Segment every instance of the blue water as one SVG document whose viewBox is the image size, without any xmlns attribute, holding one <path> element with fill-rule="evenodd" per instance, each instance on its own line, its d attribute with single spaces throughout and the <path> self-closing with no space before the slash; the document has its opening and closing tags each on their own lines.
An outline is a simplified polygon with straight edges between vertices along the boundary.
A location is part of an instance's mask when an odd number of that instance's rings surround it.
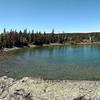
<svg viewBox="0 0 100 100">
<path fill-rule="evenodd" d="M 23 49 L 10 52 L 13 56 L 6 59 L 0 60 L 0 76 L 6 75 L 10 77 L 16 78 L 18 79 L 27 76 L 35 77 L 39 77 L 49 79 L 56 79 L 63 80 L 61 79 L 78 80 L 100 80 L 100 45 L 82 45 L 78 46 L 63 46 L 49 47 L 31 48 Z"/>
</svg>

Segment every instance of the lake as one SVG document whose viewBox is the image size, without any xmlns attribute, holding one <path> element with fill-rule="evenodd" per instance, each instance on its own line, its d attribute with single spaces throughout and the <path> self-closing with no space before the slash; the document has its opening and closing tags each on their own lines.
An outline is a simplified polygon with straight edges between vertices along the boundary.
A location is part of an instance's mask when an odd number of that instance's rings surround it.
<svg viewBox="0 0 100 100">
<path fill-rule="evenodd" d="M 35 78 L 39 77 L 53 80 L 54 79 L 61 80 L 65 79 L 64 80 L 70 79 L 68 80 L 100 80 L 100 45 L 79 45 L 75 46 L 60 46 L 50 47 L 46 47 L 30 48 L 11 51 L 10 52 L 13 56 L 14 57 L 9 57 L 6 59 L 0 60 L 0 76 L 2 76 L 6 75 L 14 78 L 19 79 L 23 77 L 30 76 Z"/>
</svg>

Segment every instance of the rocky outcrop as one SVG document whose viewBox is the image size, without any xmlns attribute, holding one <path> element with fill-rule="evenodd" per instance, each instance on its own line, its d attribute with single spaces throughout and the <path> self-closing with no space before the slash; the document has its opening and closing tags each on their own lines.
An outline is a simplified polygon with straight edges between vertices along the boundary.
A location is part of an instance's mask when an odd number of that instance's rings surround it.
<svg viewBox="0 0 100 100">
<path fill-rule="evenodd" d="M 100 100 L 100 82 L 98 81 L 69 81 L 65 80 L 61 81 L 53 80 L 54 81 L 50 80 L 35 79 L 28 77 L 26 77 L 20 80 L 15 80 L 11 78 L 5 76 L 0 78 L 0 100 Z"/>
</svg>

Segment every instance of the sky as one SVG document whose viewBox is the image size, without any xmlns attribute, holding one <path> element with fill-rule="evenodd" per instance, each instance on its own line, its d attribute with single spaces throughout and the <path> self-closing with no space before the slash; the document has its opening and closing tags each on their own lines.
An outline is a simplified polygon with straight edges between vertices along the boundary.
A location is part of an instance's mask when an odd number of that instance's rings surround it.
<svg viewBox="0 0 100 100">
<path fill-rule="evenodd" d="M 35 29 L 33 30 L 38 31 L 44 32 L 42 31 L 51 32 L 53 28 L 54 30 L 55 28 L 55 32 L 93 32 L 97 31 L 96 32 L 100 31 L 100 0 L 0 0 L 0 31 L 3 31 L 4 27 L 5 28 L 8 30 L 13 29 L 22 30 L 26 28 L 29 30 Z"/>
</svg>

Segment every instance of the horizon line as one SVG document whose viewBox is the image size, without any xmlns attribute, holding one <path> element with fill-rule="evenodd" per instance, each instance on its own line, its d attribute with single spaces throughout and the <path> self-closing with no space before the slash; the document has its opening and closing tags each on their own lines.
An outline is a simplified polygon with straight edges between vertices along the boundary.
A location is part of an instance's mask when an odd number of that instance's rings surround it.
<svg viewBox="0 0 100 100">
<path fill-rule="evenodd" d="M 53 29 L 54 30 L 54 33 L 100 33 L 100 31 L 82 31 L 84 32 L 80 31 L 74 31 L 76 32 L 72 31 L 74 32 L 69 31 L 71 32 L 61 31 L 55 31 L 54 27 L 52 30 L 51 28 L 51 31 L 44 31 L 31 29 L 26 28 L 22 29 L 11 29 L 3 28 L 1 32 L 0 30 L 0 33 L 4 33 L 4 30 L 6 30 L 6 32 L 14 31 L 19 32 L 20 31 L 24 32 L 24 30 L 28 30 L 26 31 L 32 33 L 32 31 L 35 33 L 40 33 L 38 32 L 45 33 L 52 33 Z"/>
</svg>

